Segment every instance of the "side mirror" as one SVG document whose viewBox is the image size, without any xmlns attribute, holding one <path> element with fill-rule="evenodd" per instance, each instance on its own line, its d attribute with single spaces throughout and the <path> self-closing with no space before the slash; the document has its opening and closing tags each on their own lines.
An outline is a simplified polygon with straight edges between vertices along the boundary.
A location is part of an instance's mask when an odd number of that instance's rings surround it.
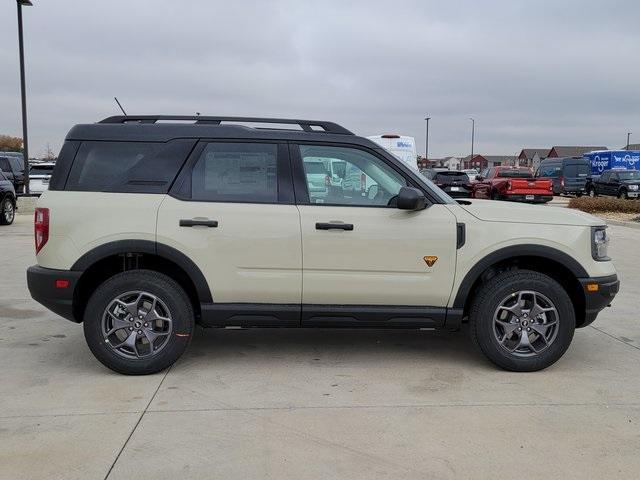
<svg viewBox="0 0 640 480">
<path fill-rule="evenodd" d="M 475 178 L 477 181 L 481 181 L 485 179 L 484 178 L 482 175 L 476 175 Z"/>
<path fill-rule="evenodd" d="M 397 202 L 396 204 L 398 209 L 409 210 L 421 210 L 426 208 L 427 204 L 427 200 L 422 191 L 416 188 L 410 187 L 402 187 L 399 192 L 397 198 Z"/>
</svg>

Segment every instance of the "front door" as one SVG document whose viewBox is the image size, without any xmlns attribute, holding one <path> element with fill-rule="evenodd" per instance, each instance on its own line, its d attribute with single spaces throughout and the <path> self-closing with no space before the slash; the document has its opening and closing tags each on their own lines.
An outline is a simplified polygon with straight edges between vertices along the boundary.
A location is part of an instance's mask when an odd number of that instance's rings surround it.
<svg viewBox="0 0 640 480">
<path fill-rule="evenodd" d="M 188 256 L 201 270 L 211 291 L 214 304 L 203 306 L 204 323 L 220 325 L 299 325 L 302 282 L 302 258 L 299 214 L 293 200 L 287 144 L 260 142 L 201 142 L 195 150 L 175 185 L 171 195 L 165 198 L 159 209 L 157 227 L 157 242 L 174 248 Z"/>
<path fill-rule="evenodd" d="M 365 188 L 352 188 L 346 178 L 341 187 L 318 192 L 311 188 L 304 192 L 296 192 L 302 227 L 303 271 L 303 325 L 327 324 L 340 326 L 342 320 L 337 313 L 344 312 L 344 323 L 363 320 L 375 325 L 375 318 L 410 323 L 411 311 L 428 310 L 433 307 L 435 312 L 443 310 L 449 299 L 454 278 L 456 258 L 456 223 L 454 215 L 443 204 L 434 204 L 421 211 L 406 211 L 395 208 L 395 198 L 401 188 L 412 183 L 389 162 L 371 151 L 350 147 L 319 145 L 299 145 L 294 152 L 294 161 L 301 163 L 306 180 L 311 177 L 306 164 L 339 160 L 345 163 L 345 176 L 366 179 Z"/>
</svg>

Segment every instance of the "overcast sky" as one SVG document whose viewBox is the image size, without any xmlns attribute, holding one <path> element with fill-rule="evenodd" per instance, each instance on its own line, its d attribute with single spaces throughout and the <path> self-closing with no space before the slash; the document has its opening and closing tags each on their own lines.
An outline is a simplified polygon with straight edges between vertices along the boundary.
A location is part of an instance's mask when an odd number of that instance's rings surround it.
<svg viewBox="0 0 640 480">
<path fill-rule="evenodd" d="M 296 117 L 337 121 L 358 134 L 399 133 L 416 137 L 419 153 L 424 153 L 425 114 L 431 117 L 429 157 L 469 154 L 472 115 L 476 120 L 476 153 L 514 154 L 524 147 L 549 147 L 553 145 L 603 145 L 617 149 L 626 143 L 626 132 L 633 131 L 632 142 L 640 143 L 640 2 L 636 0 L 467 1 L 361 1 L 70 0 L 33 0 L 35 6 L 24 8 L 30 150 L 32 156 L 44 155 L 48 142 L 56 152 L 70 127 L 119 113 L 112 97 L 116 94 L 130 114 L 194 114 Z M 0 133 L 21 136 L 16 10 L 14 0 L 0 0 Z"/>
</svg>

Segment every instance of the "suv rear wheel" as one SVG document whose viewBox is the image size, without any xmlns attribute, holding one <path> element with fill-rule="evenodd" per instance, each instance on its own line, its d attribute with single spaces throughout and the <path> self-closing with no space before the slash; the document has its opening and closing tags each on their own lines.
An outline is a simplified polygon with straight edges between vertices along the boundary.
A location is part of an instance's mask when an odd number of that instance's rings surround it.
<svg viewBox="0 0 640 480">
<path fill-rule="evenodd" d="M 470 313 L 471 336 L 478 347 L 493 363 L 505 369 L 513 371 L 534 371 L 543 369 L 555 363 L 567 350 L 572 340 L 575 328 L 575 316 L 572 303 L 568 295 L 561 285 L 550 277 L 537 272 L 525 270 L 518 270 L 500 273 L 484 284 L 474 298 Z"/>
<path fill-rule="evenodd" d="M 15 216 L 15 204 L 9 196 L 6 196 L 0 204 L 0 225 L 9 225 L 13 223 Z"/>
<path fill-rule="evenodd" d="M 97 288 L 88 302 L 84 317 L 84 329 L 85 337 L 90 349 L 99 361 L 109 368 L 117 372 L 127 374 L 148 374 L 157 372 L 170 366 L 181 356 L 190 342 L 194 327 L 194 315 L 191 303 L 186 293 L 172 278 L 157 272 L 145 270 L 134 270 L 117 274 L 106 281 Z"/>
</svg>

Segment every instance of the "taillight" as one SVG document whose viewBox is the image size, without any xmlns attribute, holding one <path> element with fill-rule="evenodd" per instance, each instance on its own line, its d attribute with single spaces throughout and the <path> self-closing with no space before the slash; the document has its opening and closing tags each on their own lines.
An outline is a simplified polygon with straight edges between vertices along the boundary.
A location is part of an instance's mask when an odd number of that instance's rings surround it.
<svg viewBox="0 0 640 480">
<path fill-rule="evenodd" d="M 35 251 L 37 255 L 47 242 L 49 237 L 49 208 L 35 208 L 34 225 Z"/>
<path fill-rule="evenodd" d="M 326 175 L 325 178 L 325 185 L 326 187 L 330 187 L 331 185 L 331 179 L 329 175 Z"/>
<path fill-rule="evenodd" d="M 551 182 L 549 186 L 549 191 L 553 191 L 553 183 Z"/>
<path fill-rule="evenodd" d="M 361 175 L 361 191 L 364 192 L 365 192 L 366 188 L 366 175 L 367 174 L 363 173 Z"/>
<path fill-rule="evenodd" d="M 507 183 L 507 189 L 510 190 L 512 189 L 512 182 L 509 180 Z"/>
<path fill-rule="evenodd" d="M 560 177 L 560 184 L 563 188 L 565 185 L 565 181 L 564 177 Z"/>
</svg>

